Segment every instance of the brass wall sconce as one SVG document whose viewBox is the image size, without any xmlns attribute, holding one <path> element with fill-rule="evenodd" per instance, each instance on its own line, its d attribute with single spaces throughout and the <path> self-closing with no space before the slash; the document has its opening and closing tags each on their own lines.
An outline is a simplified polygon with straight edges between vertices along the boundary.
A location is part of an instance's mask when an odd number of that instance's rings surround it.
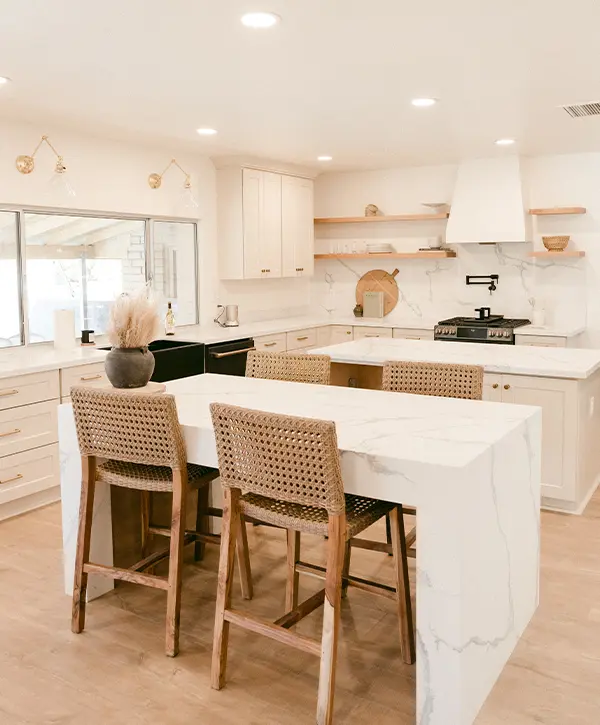
<svg viewBox="0 0 600 725">
<path fill-rule="evenodd" d="M 44 134 L 31 155 L 19 155 L 16 159 L 16 167 L 19 172 L 26 175 L 34 171 L 35 163 L 35 156 L 37 152 L 44 143 L 48 145 L 55 155 L 57 159 L 55 167 L 55 173 L 62 174 L 67 170 L 62 156 L 59 154 L 46 135 Z"/>
<path fill-rule="evenodd" d="M 198 207 L 198 203 L 194 197 L 191 188 L 192 188 L 190 175 L 184 170 L 174 157 L 161 173 L 153 173 L 148 176 L 148 185 L 153 189 L 157 189 L 161 187 L 163 175 L 173 166 L 177 167 L 182 172 L 185 177 L 185 180 L 183 185 L 185 205 L 189 207 Z"/>
</svg>

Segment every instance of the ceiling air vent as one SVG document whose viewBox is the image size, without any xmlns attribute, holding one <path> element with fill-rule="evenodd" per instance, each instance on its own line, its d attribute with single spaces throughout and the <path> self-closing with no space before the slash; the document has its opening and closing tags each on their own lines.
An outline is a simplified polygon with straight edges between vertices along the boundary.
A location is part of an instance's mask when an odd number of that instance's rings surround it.
<svg viewBox="0 0 600 725">
<path fill-rule="evenodd" d="M 592 116 L 596 116 L 600 115 L 600 101 L 580 104 L 561 106 L 571 117 L 575 118 Z"/>
</svg>

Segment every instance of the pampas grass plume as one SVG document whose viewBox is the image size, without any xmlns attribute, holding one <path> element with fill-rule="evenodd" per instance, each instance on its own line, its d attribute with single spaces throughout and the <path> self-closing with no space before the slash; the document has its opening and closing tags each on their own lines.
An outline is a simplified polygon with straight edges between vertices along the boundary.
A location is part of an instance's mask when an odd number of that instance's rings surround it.
<svg viewBox="0 0 600 725">
<path fill-rule="evenodd" d="M 145 287 L 133 294 L 124 293 L 115 300 L 111 309 L 107 333 L 111 345 L 116 348 L 140 348 L 145 347 L 159 335 L 159 318 L 156 303 Z"/>
</svg>

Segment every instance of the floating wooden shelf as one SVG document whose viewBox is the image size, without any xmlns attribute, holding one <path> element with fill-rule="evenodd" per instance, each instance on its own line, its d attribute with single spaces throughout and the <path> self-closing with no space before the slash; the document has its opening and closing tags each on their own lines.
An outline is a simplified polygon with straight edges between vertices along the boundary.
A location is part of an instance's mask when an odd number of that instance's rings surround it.
<svg viewBox="0 0 600 725">
<path fill-rule="evenodd" d="M 529 209 L 529 214 L 537 216 L 564 215 L 576 215 L 585 214 L 588 210 L 584 207 L 555 207 L 551 208 L 539 208 Z"/>
<path fill-rule="evenodd" d="M 410 221 L 421 221 L 444 220 L 448 219 L 450 213 L 443 213 L 392 215 L 387 216 L 355 217 L 323 218 L 314 218 L 314 224 L 336 224 L 359 223 L 391 222 Z"/>
<path fill-rule="evenodd" d="M 437 251 L 425 252 L 389 253 L 372 254 L 366 253 L 348 254 L 315 254 L 314 259 L 369 259 L 374 261 L 380 259 L 424 259 L 455 258 L 457 253 L 452 250 L 435 250 Z"/>
<path fill-rule="evenodd" d="M 565 250 L 561 252 L 539 251 L 530 252 L 528 256 L 538 258 L 554 259 L 558 259 L 566 257 L 573 258 L 578 258 L 585 257 L 585 251 L 581 250 Z"/>
</svg>

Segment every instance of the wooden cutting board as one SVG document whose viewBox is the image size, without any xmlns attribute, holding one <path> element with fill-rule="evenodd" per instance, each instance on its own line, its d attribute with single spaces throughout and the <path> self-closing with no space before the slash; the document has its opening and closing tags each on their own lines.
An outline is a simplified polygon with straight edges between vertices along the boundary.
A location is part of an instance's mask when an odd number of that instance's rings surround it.
<svg viewBox="0 0 600 725">
<path fill-rule="evenodd" d="M 372 270 L 361 277 L 357 284 L 356 291 L 356 302 L 363 306 L 363 295 L 365 291 L 384 292 L 384 316 L 388 315 L 396 306 L 399 298 L 399 291 L 395 277 L 400 272 L 396 268 L 391 274 L 383 270 Z"/>
</svg>

